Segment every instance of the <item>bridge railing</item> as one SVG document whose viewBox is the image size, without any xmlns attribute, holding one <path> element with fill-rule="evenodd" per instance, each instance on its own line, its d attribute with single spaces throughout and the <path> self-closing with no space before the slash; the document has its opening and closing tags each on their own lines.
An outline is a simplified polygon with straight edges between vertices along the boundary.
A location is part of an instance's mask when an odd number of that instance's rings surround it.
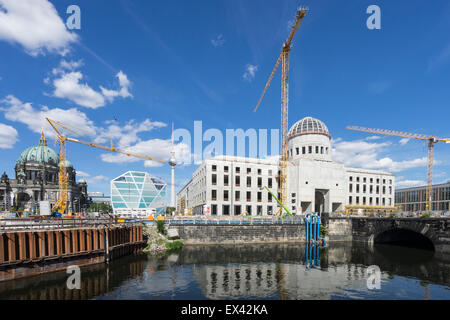
<svg viewBox="0 0 450 320">
<path fill-rule="evenodd" d="M 115 217 L 87 218 L 54 218 L 39 217 L 35 218 L 6 218 L 0 219 L 0 231 L 23 230 L 44 230 L 65 229 L 85 227 L 91 227 L 95 228 L 104 226 L 109 227 L 120 224 L 131 224 L 140 223 L 140 220 L 125 220 Z"/>
<path fill-rule="evenodd" d="M 194 216 L 190 217 L 168 217 L 165 219 L 165 223 L 175 225 L 193 224 L 204 225 L 260 225 L 283 224 L 303 224 L 304 222 L 302 217 L 288 217 L 284 218 L 276 217 L 211 217 L 199 216 L 197 217 Z"/>
</svg>

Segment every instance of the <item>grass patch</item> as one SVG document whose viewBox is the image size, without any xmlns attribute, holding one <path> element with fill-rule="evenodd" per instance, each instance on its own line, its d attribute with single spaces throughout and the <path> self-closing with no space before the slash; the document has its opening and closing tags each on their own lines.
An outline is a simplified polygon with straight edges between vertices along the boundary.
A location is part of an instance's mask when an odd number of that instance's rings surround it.
<svg viewBox="0 0 450 320">
<path fill-rule="evenodd" d="M 167 242 L 165 245 L 168 250 L 171 251 L 176 251 L 181 250 L 181 249 L 183 246 L 183 242 L 182 242 L 178 240 L 171 242 Z"/>
</svg>

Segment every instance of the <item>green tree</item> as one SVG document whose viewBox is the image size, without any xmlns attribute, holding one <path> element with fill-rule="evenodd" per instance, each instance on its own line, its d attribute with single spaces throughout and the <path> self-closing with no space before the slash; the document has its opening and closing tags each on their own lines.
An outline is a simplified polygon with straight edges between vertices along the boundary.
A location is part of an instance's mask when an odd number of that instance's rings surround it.
<svg viewBox="0 0 450 320">
<path fill-rule="evenodd" d="M 103 203 L 91 203 L 88 209 L 88 212 L 95 212 L 106 213 L 110 213 L 113 211 L 111 206 L 109 203 L 105 203 L 101 202 Z"/>
<path fill-rule="evenodd" d="M 166 209 L 165 213 L 168 215 L 172 215 L 172 213 L 177 209 L 174 207 L 166 207 Z"/>
</svg>

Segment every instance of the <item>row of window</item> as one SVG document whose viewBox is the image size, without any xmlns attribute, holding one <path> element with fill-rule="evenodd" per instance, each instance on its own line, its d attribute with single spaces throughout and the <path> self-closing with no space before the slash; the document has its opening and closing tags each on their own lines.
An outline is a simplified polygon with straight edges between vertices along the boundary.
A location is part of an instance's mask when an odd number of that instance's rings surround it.
<svg viewBox="0 0 450 320">
<path fill-rule="evenodd" d="M 235 191 L 233 200 L 236 201 L 246 201 L 250 202 L 253 201 L 262 202 L 263 200 L 263 195 L 262 197 L 263 192 L 256 192 L 256 198 L 254 194 L 252 197 L 252 192 L 248 191 L 247 192 Z M 211 201 L 230 201 L 230 194 L 229 190 L 224 190 L 222 199 L 218 199 L 218 195 L 217 190 L 211 190 Z M 268 202 L 272 202 L 273 198 L 271 194 L 267 192 L 267 200 Z"/>
<path fill-rule="evenodd" d="M 415 202 L 424 202 L 426 198 L 426 189 L 419 189 L 417 190 L 396 192 L 396 203 Z M 446 201 L 450 201 L 450 187 L 433 187 L 433 193 L 432 197 L 433 201 L 439 200 Z"/>
<path fill-rule="evenodd" d="M 241 167 L 236 166 L 235 168 L 235 172 L 236 174 L 240 174 L 241 172 Z M 217 172 L 218 167 L 216 166 L 218 165 L 212 165 L 211 168 L 212 172 Z M 229 171 L 229 166 L 224 166 L 223 168 L 223 172 L 226 173 L 230 172 Z M 251 174 L 252 172 L 252 168 L 248 167 L 245 170 L 247 174 Z M 260 175 L 262 175 L 262 169 L 258 168 L 257 170 L 257 174 Z M 269 169 L 268 171 L 268 175 L 271 176 L 272 176 L 273 172 L 273 170 Z M 244 173 L 244 170 L 243 171 Z"/>
<path fill-rule="evenodd" d="M 329 147 L 317 146 L 303 146 L 301 149 L 301 153 L 302 155 L 309 154 L 314 154 L 312 153 L 319 154 L 328 154 L 329 152 Z M 295 153 L 296 155 L 300 155 L 300 148 L 298 147 L 295 148 Z M 291 157 L 294 155 L 294 149 L 291 149 L 288 151 Z"/>
<path fill-rule="evenodd" d="M 365 177 L 363 177 L 362 180 L 363 183 L 366 183 L 368 179 Z M 350 182 L 354 181 L 354 177 L 352 176 L 350 176 L 349 179 Z M 357 176 L 355 180 L 356 182 L 360 182 L 360 177 Z M 374 183 L 374 178 L 369 178 L 370 183 Z M 379 184 L 381 180 L 380 178 L 377 178 L 376 181 L 377 184 Z M 385 184 L 386 184 L 387 179 L 382 179 L 382 183 Z M 389 179 L 389 184 L 392 185 L 392 179 Z"/>
<path fill-rule="evenodd" d="M 272 205 L 267 206 L 259 205 L 255 206 L 247 205 L 246 206 L 236 205 L 232 206 L 228 205 L 222 205 L 212 204 L 211 207 L 211 215 L 222 215 L 226 216 L 233 215 L 239 215 L 245 212 L 246 214 L 251 215 L 255 215 L 259 216 L 264 215 L 272 215 L 276 212 L 277 208 L 276 206 L 270 206 Z"/>
<path fill-rule="evenodd" d="M 388 198 L 388 203 L 386 203 L 386 198 L 381 198 L 381 204 L 380 202 L 380 198 L 376 197 L 374 202 L 372 197 L 361 197 L 361 201 L 362 200 L 360 203 L 360 198 L 359 196 L 353 197 L 354 196 L 349 196 L 349 205 L 355 204 L 358 205 L 387 205 L 391 206 L 392 204 L 392 198 Z M 352 201 L 355 200 L 355 202 Z"/>
<path fill-rule="evenodd" d="M 362 191 L 362 193 L 366 193 L 368 191 L 369 194 L 373 194 L 374 192 L 374 186 L 370 184 L 368 189 L 366 185 L 362 185 L 362 190 L 361 189 L 359 184 L 354 185 L 357 187 L 353 188 L 353 183 L 350 183 L 349 186 L 349 192 L 351 193 L 356 192 L 354 193 L 359 193 Z M 376 194 L 380 194 L 380 186 L 376 185 L 375 187 L 376 193 L 375 191 Z M 386 194 L 386 186 L 382 186 L 382 194 Z M 389 186 L 389 193 L 391 196 L 392 192 L 392 186 Z"/>
<path fill-rule="evenodd" d="M 234 183 L 234 185 L 238 187 L 241 186 L 241 177 L 239 176 L 235 176 Z M 267 185 L 270 189 L 271 188 L 273 187 L 274 183 L 276 183 L 273 178 L 267 178 Z M 252 177 L 248 176 L 247 176 L 245 181 L 246 183 L 245 185 L 248 187 L 252 187 Z M 261 177 L 257 177 L 257 186 L 260 188 L 264 186 L 266 185 L 264 184 L 263 183 L 263 178 Z M 212 173 L 211 178 L 211 184 L 213 185 L 217 185 L 217 175 Z M 228 187 L 229 183 L 229 176 L 224 174 L 223 179 L 223 185 Z"/>
</svg>

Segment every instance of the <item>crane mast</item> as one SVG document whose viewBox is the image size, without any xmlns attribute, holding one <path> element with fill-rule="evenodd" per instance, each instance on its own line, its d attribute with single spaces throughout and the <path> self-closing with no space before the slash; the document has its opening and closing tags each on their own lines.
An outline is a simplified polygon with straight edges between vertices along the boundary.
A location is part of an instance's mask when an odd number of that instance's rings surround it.
<svg viewBox="0 0 450 320">
<path fill-rule="evenodd" d="M 433 177 L 434 154 L 434 145 L 439 142 L 450 143 L 450 139 L 436 138 L 437 137 L 421 134 L 417 134 L 397 131 L 382 129 L 378 129 L 368 128 L 356 126 L 347 126 L 347 129 L 357 131 L 367 132 L 372 133 L 385 135 L 396 136 L 411 139 L 416 139 L 424 141 L 428 141 L 427 169 L 427 180 L 425 200 L 425 209 L 428 213 L 433 210 L 432 203 Z"/>
<path fill-rule="evenodd" d="M 281 98 L 281 116 L 280 149 L 280 164 L 279 185 L 280 195 L 279 200 L 284 204 L 286 203 L 287 195 L 287 170 L 288 148 L 287 136 L 288 134 L 289 84 L 289 56 L 291 49 L 292 41 L 295 34 L 299 28 L 307 12 L 307 9 L 299 8 L 296 15 L 296 20 L 286 41 L 283 45 L 281 53 L 278 58 L 269 78 L 254 110 L 255 113 L 259 107 L 266 92 L 281 62 L 282 66 Z"/>
</svg>

